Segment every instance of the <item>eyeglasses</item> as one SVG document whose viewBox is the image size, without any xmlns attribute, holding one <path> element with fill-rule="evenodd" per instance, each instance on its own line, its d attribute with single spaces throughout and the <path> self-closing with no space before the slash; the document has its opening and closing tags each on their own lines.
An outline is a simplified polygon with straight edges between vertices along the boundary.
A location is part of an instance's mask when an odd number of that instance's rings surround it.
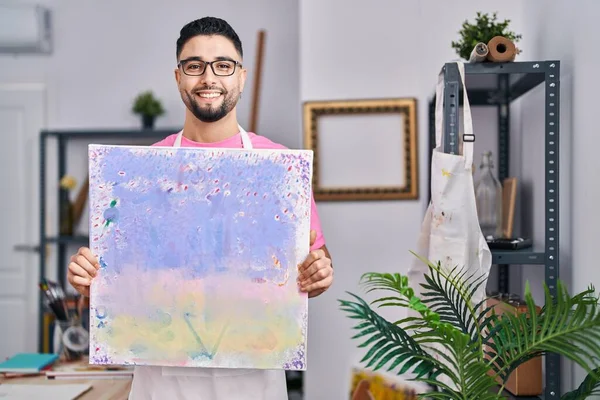
<svg viewBox="0 0 600 400">
<path fill-rule="evenodd" d="M 241 63 L 233 60 L 218 60 L 210 62 L 193 59 L 188 59 L 179 61 L 178 65 L 182 70 L 184 74 L 191 76 L 200 76 L 205 72 L 207 65 L 210 65 L 212 72 L 217 76 L 230 76 L 234 74 L 238 65 L 241 67 Z"/>
</svg>

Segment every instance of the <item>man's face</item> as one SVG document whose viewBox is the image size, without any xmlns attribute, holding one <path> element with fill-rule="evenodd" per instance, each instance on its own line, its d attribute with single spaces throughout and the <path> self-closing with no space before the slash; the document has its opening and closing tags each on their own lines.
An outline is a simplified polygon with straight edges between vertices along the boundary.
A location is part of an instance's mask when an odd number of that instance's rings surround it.
<svg viewBox="0 0 600 400">
<path fill-rule="evenodd" d="M 246 71 L 239 65 L 234 65 L 235 61 L 241 62 L 240 56 L 231 41 L 223 36 L 216 35 L 214 36 L 197 36 L 190 39 L 183 47 L 179 58 L 181 65 L 175 72 L 179 90 L 183 101 L 188 109 L 200 120 L 204 122 L 214 122 L 220 120 L 233 110 L 237 103 L 245 85 Z M 207 64 L 204 62 L 213 62 L 212 66 Z M 202 75 L 196 75 L 203 70 Z M 233 74 L 226 76 L 234 70 Z"/>
</svg>

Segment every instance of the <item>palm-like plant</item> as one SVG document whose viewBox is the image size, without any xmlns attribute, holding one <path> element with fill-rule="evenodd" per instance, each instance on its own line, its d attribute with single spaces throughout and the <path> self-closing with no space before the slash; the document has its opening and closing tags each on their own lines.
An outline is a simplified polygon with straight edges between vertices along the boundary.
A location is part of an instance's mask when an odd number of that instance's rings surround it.
<svg viewBox="0 0 600 400">
<path fill-rule="evenodd" d="M 379 298 L 369 304 L 359 296 L 349 293 L 354 300 L 340 300 L 341 308 L 351 318 L 359 321 L 354 328 L 359 332 L 352 338 L 364 340 L 358 347 L 368 349 L 361 362 L 367 363 L 366 367 L 376 370 L 386 367 L 388 371 L 395 371 L 399 375 L 411 372 L 414 380 L 426 383 L 434 389 L 421 395 L 431 399 L 488 400 L 503 398 L 504 383 L 516 367 L 533 358 L 550 352 L 559 354 L 577 363 L 588 372 L 588 377 L 577 390 L 563 396 L 564 400 L 583 400 L 598 387 L 599 371 L 594 370 L 600 358 L 600 314 L 597 297 L 592 287 L 572 297 L 559 280 L 556 296 L 552 296 L 545 284 L 545 305 L 537 311 L 528 283 L 524 292 L 528 312 L 523 314 L 496 314 L 486 299 L 477 304 L 473 302 L 473 294 L 486 281 L 480 277 L 468 275 L 459 267 L 447 271 L 439 265 L 417 256 L 429 266 L 429 272 L 425 277 L 421 298 L 417 297 L 406 276 L 386 273 L 366 273 L 361 280 L 367 291 L 389 291 L 391 295 Z M 398 321 L 390 322 L 378 314 L 370 305 L 381 307 L 401 307 L 410 310 L 409 316 Z"/>
</svg>

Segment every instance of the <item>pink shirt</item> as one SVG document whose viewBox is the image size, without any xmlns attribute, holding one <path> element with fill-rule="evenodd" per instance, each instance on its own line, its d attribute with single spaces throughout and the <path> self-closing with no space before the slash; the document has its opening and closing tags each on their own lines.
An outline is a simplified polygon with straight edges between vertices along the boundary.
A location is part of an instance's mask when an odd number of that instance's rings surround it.
<svg viewBox="0 0 600 400">
<path fill-rule="evenodd" d="M 242 148 L 242 141 L 239 133 L 222 141 L 210 143 L 202 143 L 193 141 L 188 139 L 184 136 L 181 141 L 181 147 L 210 147 L 233 148 Z M 316 231 L 317 236 L 315 242 L 311 248 L 312 251 L 320 248 L 325 245 L 325 242 L 315 202 L 313 196 L 311 200 L 311 208 L 310 229 Z M 254 148 L 263 149 L 287 149 L 283 145 L 276 143 L 263 136 L 258 135 L 248 131 L 248 135 Z M 171 147 L 174 145 L 177 133 L 175 133 L 154 144 L 154 146 L 164 146 Z"/>
</svg>

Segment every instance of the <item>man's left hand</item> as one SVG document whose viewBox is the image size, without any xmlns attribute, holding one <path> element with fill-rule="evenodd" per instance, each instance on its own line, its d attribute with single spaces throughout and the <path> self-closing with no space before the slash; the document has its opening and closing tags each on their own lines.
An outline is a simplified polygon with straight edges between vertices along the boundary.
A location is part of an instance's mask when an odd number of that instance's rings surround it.
<svg viewBox="0 0 600 400">
<path fill-rule="evenodd" d="M 331 285 L 333 281 L 333 267 L 327 250 L 324 246 L 317 250 L 311 251 L 303 263 L 299 267 L 298 283 L 301 291 L 308 292 L 309 298 L 317 296 L 326 291 Z M 310 246 L 313 245 L 316 239 L 316 233 L 314 230 L 310 232 Z"/>
</svg>

